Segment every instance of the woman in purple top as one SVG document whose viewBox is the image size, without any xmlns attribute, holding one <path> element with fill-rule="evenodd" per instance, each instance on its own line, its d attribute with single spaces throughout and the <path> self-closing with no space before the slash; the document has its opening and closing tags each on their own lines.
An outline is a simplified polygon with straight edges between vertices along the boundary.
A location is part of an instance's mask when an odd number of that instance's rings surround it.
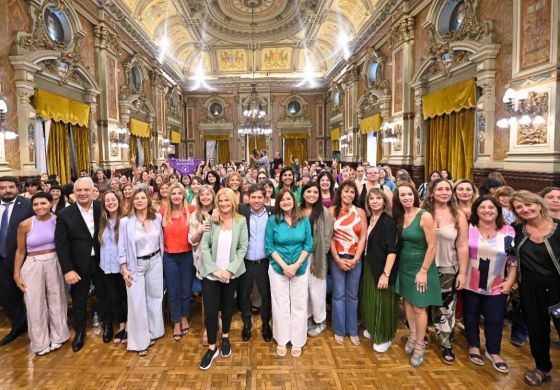
<svg viewBox="0 0 560 390">
<path fill-rule="evenodd" d="M 67 304 L 61 268 L 56 254 L 54 237 L 56 218 L 51 212 L 52 202 L 52 194 L 43 192 L 37 192 L 31 198 L 34 216 L 25 220 L 19 225 L 17 239 L 17 248 L 14 267 L 14 278 L 18 287 L 23 291 L 27 310 L 28 332 L 31 342 L 31 350 L 40 356 L 60 348 L 69 337 L 69 331 L 67 323 Z"/>
<path fill-rule="evenodd" d="M 333 178 L 332 174 L 327 171 L 323 171 L 317 176 L 317 180 L 321 191 L 321 198 L 322 206 L 326 207 L 327 209 L 331 207 L 334 203 L 335 182 Z"/>
</svg>

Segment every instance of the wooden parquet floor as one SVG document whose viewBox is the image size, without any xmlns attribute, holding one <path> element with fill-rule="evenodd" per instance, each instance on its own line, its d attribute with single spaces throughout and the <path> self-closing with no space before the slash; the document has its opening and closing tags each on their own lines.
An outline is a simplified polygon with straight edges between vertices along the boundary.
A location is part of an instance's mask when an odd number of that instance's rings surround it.
<svg viewBox="0 0 560 390">
<path fill-rule="evenodd" d="M 415 369 L 410 366 L 402 348 L 406 330 L 401 324 L 394 343 L 386 354 L 373 353 L 370 342 L 362 338 L 362 346 L 353 346 L 347 337 L 343 345 L 335 344 L 331 328 L 319 338 L 309 339 L 301 358 L 293 358 L 289 353 L 283 358 L 277 356 L 275 342 L 265 343 L 260 336 L 260 318 L 253 318 L 253 336 L 249 342 L 243 343 L 240 335 L 242 324 L 239 314 L 235 316 L 231 336 L 233 354 L 229 357 L 216 359 L 211 369 L 205 372 L 197 368 L 205 348 L 201 344 L 202 328 L 199 300 L 193 306 L 190 333 L 177 343 L 172 339 L 170 326 L 165 336 L 150 349 L 148 357 L 140 357 L 135 353 L 127 352 L 124 346 L 104 343 L 89 330 L 84 349 L 78 353 L 73 352 L 69 341 L 60 350 L 39 358 L 29 351 L 27 335 L 22 335 L 14 342 L 0 349 L 0 389 L 193 389 L 449 389 L 525 389 L 521 374 L 533 366 L 528 344 L 518 349 L 509 344 L 509 324 L 504 331 L 502 355 L 510 364 L 510 373 L 506 375 L 496 372 L 488 361 L 483 367 L 474 366 L 467 358 L 465 338 L 460 331 L 455 349 L 457 360 L 454 365 L 443 364 L 439 356 L 439 348 L 433 345 L 427 349 L 424 366 Z M 555 368 L 553 381 L 542 386 L 543 389 L 560 389 L 560 348 L 554 333 L 552 352 Z M 0 322 L 0 335 L 8 332 L 7 322 L 3 316 Z"/>
</svg>

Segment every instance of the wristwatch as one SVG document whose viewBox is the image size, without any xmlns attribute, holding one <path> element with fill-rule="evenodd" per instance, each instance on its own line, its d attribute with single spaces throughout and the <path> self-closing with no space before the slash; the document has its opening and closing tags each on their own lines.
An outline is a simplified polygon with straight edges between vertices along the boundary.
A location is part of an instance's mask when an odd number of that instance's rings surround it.
<svg viewBox="0 0 560 390">
<path fill-rule="evenodd" d="M 390 277 L 390 273 L 388 272 L 383 272 L 384 275 L 388 277 Z"/>
</svg>

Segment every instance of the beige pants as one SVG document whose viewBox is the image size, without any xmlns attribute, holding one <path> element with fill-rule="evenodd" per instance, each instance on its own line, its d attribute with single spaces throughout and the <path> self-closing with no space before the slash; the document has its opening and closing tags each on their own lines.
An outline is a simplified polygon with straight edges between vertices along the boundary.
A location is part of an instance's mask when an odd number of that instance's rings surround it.
<svg viewBox="0 0 560 390">
<path fill-rule="evenodd" d="M 285 345 L 289 342 L 295 347 L 304 347 L 307 337 L 307 315 L 308 293 L 308 269 L 303 275 L 295 276 L 290 279 L 275 272 L 273 267 L 269 267 L 269 275 L 271 291 L 272 314 L 273 324 L 273 336 L 279 345 Z"/>
<path fill-rule="evenodd" d="M 31 342 L 30 346 L 33 353 L 37 353 L 49 347 L 51 343 L 64 343 L 69 337 L 69 330 L 67 322 L 67 303 L 64 282 L 59 262 L 55 252 L 42 255 L 27 257 L 21 270 L 21 275 L 26 287 L 26 291 L 24 295 L 27 310 L 28 332 Z"/>
<path fill-rule="evenodd" d="M 314 276 L 308 268 L 308 288 L 309 292 L 308 309 L 308 317 L 312 317 L 316 324 L 326 321 L 326 304 L 327 282 L 326 278 L 324 279 L 320 279 Z M 310 269 L 313 254 L 310 254 L 308 260 Z"/>
</svg>

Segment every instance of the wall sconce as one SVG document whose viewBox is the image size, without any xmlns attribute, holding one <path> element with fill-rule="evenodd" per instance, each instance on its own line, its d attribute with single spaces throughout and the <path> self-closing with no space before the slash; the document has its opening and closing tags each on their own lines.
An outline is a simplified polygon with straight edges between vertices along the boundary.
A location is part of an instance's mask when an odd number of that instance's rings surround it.
<svg viewBox="0 0 560 390">
<path fill-rule="evenodd" d="M 7 116 L 8 108 L 6 101 L 3 95 L 0 92 L 0 133 L 3 137 L 4 140 L 13 140 L 17 138 L 18 134 L 10 130 L 4 126 L 5 121 Z"/>
<path fill-rule="evenodd" d="M 544 116 L 548 110 L 548 92 L 539 93 L 533 92 L 528 92 L 524 90 L 518 91 L 508 88 L 505 93 L 502 100 L 506 111 L 510 114 L 509 118 L 505 117 L 497 121 L 496 125 L 501 128 L 509 128 L 514 125 L 539 127 L 545 125 L 546 121 Z"/>
</svg>

